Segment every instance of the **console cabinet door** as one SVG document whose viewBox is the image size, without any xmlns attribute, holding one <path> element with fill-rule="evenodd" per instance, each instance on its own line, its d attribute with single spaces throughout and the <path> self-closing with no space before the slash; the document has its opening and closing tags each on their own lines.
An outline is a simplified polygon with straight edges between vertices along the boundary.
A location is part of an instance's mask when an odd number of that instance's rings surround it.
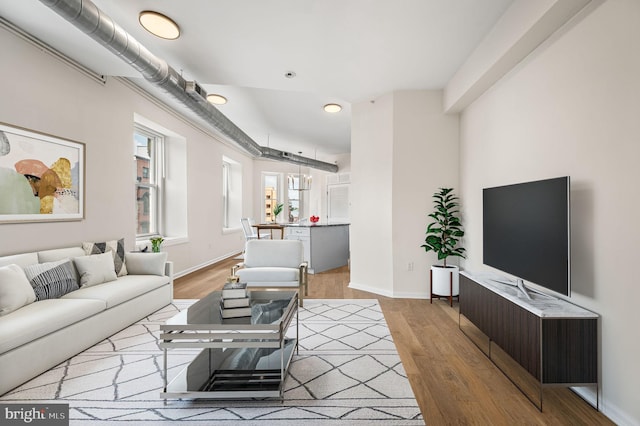
<svg viewBox="0 0 640 426">
<path fill-rule="evenodd" d="M 539 380 L 541 379 L 540 365 L 540 318 L 528 311 L 513 303 L 462 275 L 460 279 L 460 312 L 488 337 L 492 343 L 496 344 L 514 360 L 524 368 L 534 377 Z"/>
</svg>

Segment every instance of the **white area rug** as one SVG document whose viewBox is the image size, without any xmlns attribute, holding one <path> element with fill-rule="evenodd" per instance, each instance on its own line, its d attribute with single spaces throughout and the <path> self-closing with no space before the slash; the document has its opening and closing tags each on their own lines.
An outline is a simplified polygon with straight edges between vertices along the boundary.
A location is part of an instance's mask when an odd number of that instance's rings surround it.
<svg viewBox="0 0 640 426">
<path fill-rule="evenodd" d="M 321 300 L 307 299 L 299 314 L 300 352 L 293 359 L 285 385 L 285 400 L 247 401 L 180 400 L 161 401 L 163 353 L 158 347 L 159 325 L 179 311 L 190 305 L 195 300 L 179 300 L 16 389 L 0 398 L 1 403 L 69 403 L 71 425 L 97 425 L 124 423 L 142 425 L 194 423 L 204 425 L 378 425 L 424 425 L 423 419 L 377 300 Z M 193 359 L 193 352 L 186 350 L 170 350 L 169 358 L 169 380 Z"/>
</svg>

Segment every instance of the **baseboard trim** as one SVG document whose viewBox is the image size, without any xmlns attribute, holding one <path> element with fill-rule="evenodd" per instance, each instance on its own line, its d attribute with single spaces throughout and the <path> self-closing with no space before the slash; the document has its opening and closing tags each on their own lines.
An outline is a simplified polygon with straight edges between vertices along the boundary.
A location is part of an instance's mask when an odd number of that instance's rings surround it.
<svg viewBox="0 0 640 426">
<path fill-rule="evenodd" d="M 356 283 L 355 283 L 351 281 L 348 286 L 348 287 L 352 289 L 364 291 L 388 297 L 393 297 L 393 293 L 376 287 L 373 287 Z"/>
<path fill-rule="evenodd" d="M 413 292 L 396 292 L 369 286 L 357 283 L 350 282 L 348 287 L 352 289 L 364 291 L 376 294 L 387 297 L 394 298 L 421 299 L 429 299 L 429 294 L 420 292 L 415 293 Z"/>
<path fill-rule="evenodd" d="M 599 411 L 614 423 L 620 425 L 630 425 L 635 424 L 635 419 L 632 418 L 626 413 L 618 407 L 607 401 L 600 395 Z M 592 386 L 582 386 L 580 387 L 571 387 L 570 389 L 595 408 L 596 408 L 596 392 Z"/>
<path fill-rule="evenodd" d="M 226 254 L 208 261 L 184 270 L 174 273 L 174 279 L 184 276 L 221 261 L 237 256 L 239 252 L 234 252 Z"/>
</svg>

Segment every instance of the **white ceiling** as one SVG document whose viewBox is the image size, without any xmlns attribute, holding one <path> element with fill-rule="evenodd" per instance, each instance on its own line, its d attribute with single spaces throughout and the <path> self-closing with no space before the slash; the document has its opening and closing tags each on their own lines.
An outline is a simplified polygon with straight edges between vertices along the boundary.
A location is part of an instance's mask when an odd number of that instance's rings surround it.
<svg viewBox="0 0 640 426">
<path fill-rule="evenodd" d="M 209 93 L 220 93 L 229 99 L 227 105 L 219 106 L 219 110 L 259 144 L 319 159 L 350 151 L 350 103 L 371 100 L 397 89 L 442 89 L 514 0 L 118 0 L 94 0 L 95 4 L 155 55 L 165 60 L 188 80 L 195 80 Z M 100 74 L 130 77 L 149 91 L 154 91 L 135 70 L 53 12 L 38 0 L 0 0 L 0 16 Z M 137 16 L 141 10 L 154 10 L 172 17 L 182 29 L 181 37 L 173 41 L 156 38 L 140 27 Z M 321 107 L 330 101 L 343 104 L 344 111 L 332 115 L 324 112 Z M 294 70 L 296 77 L 288 80 L 283 74 Z M 166 97 L 160 91 L 155 96 Z"/>
</svg>

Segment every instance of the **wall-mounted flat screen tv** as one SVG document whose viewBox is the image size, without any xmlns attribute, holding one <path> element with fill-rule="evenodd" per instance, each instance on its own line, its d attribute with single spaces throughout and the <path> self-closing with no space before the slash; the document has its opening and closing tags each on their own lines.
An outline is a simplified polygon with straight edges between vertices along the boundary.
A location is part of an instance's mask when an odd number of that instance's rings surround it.
<svg viewBox="0 0 640 426">
<path fill-rule="evenodd" d="M 483 189 L 483 260 L 484 264 L 563 295 L 570 296 L 570 180 L 568 176 Z"/>
</svg>

